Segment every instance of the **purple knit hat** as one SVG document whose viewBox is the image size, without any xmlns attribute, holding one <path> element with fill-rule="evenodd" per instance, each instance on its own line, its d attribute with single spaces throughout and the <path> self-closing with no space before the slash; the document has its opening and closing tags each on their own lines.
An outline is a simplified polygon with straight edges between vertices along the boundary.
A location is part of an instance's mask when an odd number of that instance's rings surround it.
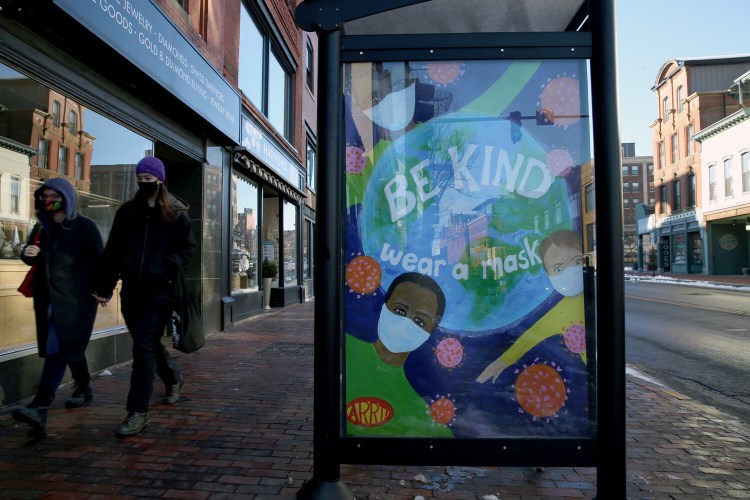
<svg viewBox="0 0 750 500">
<path fill-rule="evenodd" d="M 145 157 L 139 161 L 136 168 L 136 174 L 149 174 L 155 177 L 161 182 L 165 182 L 165 169 L 162 161 L 155 157 Z"/>
</svg>

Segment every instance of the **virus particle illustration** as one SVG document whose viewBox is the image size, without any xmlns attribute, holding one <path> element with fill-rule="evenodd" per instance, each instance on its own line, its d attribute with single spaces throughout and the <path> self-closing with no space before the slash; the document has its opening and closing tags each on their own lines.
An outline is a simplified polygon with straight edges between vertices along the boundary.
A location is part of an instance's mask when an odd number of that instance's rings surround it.
<svg viewBox="0 0 750 500">
<path fill-rule="evenodd" d="M 450 395 L 446 396 L 436 396 L 429 406 L 429 413 L 434 421 L 439 424 L 446 425 L 451 425 L 455 418 L 456 411 L 455 402 L 450 399 Z"/>
<path fill-rule="evenodd" d="M 586 336 L 584 324 L 576 323 L 566 328 L 563 336 L 566 347 L 572 352 L 578 354 L 586 352 Z"/>
<path fill-rule="evenodd" d="M 564 405 L 567 398 L 564 380 L 554 366 L 543 364 L 534 364 L 524 368 L 518 376 L 515 383 L 515 392 L 517 401 L 524 411 L 535 418 L 547 418 L 555 415 Z"/>
<path fill-rule="evenodd" d="M 380 285 L 382 274 L 379 264 L 371 257 L 359 255 L 350 261 L 345 270 L 345 279 L 347 284 L 352 291 L 359 294 L 369 294 L 375 291 Z"/>
<path fill-rule="evenodd" d="M 555 126 L 559 126 L 566 127 L 573 124 L 579 120 L 581 111 L 579 87 L 579 81 L 574 78 L 563 76 L 551 80 L 545 85 L 541 95 L 541 107 L 552 111 Z"/>
<path fill-rule="evenodd" d="M 367 160 L 366 153 L 361 148 L 354 146 L 348 146 L 346 149 L 346 171 L 350 174 L 361 174 L 366 167 Z"/>
<path fill-rule="evenodd" d="M 551 174 L 555 176 L 565 176 L 573 169 L 573 159 L 570 153 L 563 149 L 552 149 L 547 155 L 546 165 Z"/>
<path fill-rule="evenodd" d="M 460 365 L 464 356 L 464 349 L 460 341 L 452 337 L 446 337 L 439 342 L 435 349 L 435 356 L 440 365 L 446 368 L 451 369 Z"/>
<path fill-rule="evenodd" d="M 426 64 L 427 73 L 432 82 L 439 85 L 446 85 L 454 82 L 463 72 L 460 62 L 431 62 Z"/>
</svg>

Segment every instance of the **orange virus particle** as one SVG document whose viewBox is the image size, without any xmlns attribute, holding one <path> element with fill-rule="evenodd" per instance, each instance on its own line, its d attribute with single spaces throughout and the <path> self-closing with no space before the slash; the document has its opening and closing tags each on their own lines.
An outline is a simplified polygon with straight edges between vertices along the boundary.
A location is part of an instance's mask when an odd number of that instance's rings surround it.
<svg viewBox="0 0 750 500">
<path fill-rule="evenodd" d="M 581 111 L 579 88 L 579 84 L 578 80 L 568 77 L 558 77 L 550 81 L 544 88 L 541 95 L 541 107 L 552 111 L 554 120 L 554 125 L 559 126 L 567 126 L 571 125 L 579 120 Z"/>
<path fill-rule="evenodd" d="M 515 392 L 518 403 L 525 412 L 535 417 L 544 418 L 555 415 L 564 405 L 566 398 L 566 389 L 564 381 L 555 368 L 545 364 L 534 364 L 524 369 L 517 378 L 515 384 Z"/>
<path fill-rule="evenodd" d="M 547 155 L 546 165 L 551 174 L 555 176 L 565 176 L 572 170 L 573 164 L 573 160 L 571 154 L 567 151 L 563 149 L 555 149 L 550 151 Z"/>
<path fill-rule="evenodd" d="M 586 339 L 585 328 L 583 324 L 577 323 L 578 324 L 573 324 L 565 329 L 563 336 L 566 347 L 572 352 L 578 354 L 582 353 L 586 351 Z"/>
<path fill-rule="evenodd" d="M 352 291 L 361 294 L 368 294 L 374 292 L 380 285 L 382 274 L 379 264 L 371 257 L 360 255 L 351 260 L 347 266 L 345 272 L 346 283 Z"/>
<path fill-rule="evenodd" d="M 361 148 L 354 146 L 348 146 L 346 149 L 346 171 L 351 174 L 361 173 L 366 167 L 366 162 L 367 160 L 365 152 Z"/>
<path fill-rule="evenodd" d="M 429 413 L 435 422 L 444 425 L 448 425 L 452 423 L 455 418 L 456 409 L 453 401 L 445 396 L 439 396 L 429 405 Z"/>
<path fill-rule="evenodd" d="M 453 82 L 462 72 L 460 63 L 454 62 L 431 62 L 426 65 L 428 77 L 435 83 L 444 85 Z"/>
<path fill-rule="evenodd" d="M 435 356 L 441 366 L 448 368 L 454 368 L 462 362 L 464 354 L 464 349 L 461 343 L 456 338 L 448 337 L 440 341 L 435 349 Z"/>
</svg>

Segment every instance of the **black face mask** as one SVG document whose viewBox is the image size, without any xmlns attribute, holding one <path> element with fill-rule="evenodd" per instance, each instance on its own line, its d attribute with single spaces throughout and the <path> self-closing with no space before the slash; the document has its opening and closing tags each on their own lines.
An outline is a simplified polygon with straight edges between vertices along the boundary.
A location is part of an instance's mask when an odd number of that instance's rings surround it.
<svg viewBox="0 0 750 500">
<path fill-rule="evenodd" d="M 153 195 L 158 191 L 159 185 L 157 182 L 137 182 L 139 188 L 137 194 L 141 197 L 148 198 Z"/>
</svg>

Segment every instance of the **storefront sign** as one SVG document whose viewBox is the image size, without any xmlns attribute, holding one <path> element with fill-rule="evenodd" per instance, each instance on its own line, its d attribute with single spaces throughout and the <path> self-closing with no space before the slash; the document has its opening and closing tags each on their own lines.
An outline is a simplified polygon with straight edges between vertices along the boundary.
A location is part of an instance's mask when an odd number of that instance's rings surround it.
<svg viewBox="0 0 750 500">
<path fill-rule="evenodd" d="M 590 160 L 586 61 L 574 60 L 538 60 L 516 61 L 468 60 L 437 62 L 352 63 L 345 68 L 346 148 L 342 175 L 346 176 L 344 299 L 345 330 L 342 340 L 345 363 L 341 408 L 344 437 L 373 436 L 403 438 L 436 437 L 466 439 L 591 437 L 594 432 L 591 395 L 596 383 L 586 355 L 593 338 L 585 320 L 583 267 L 580 166 Z"/>
<path fill-rule="evenodd" d="M 241 105 L 239 95 L 157 7 L 147 0 L 54 0 L 54 3 L 76 19 L 187 105 L 191 107 L 234 142 L 239 142 L 240 112 Z"/>
<path fill-rule="evenodd" d="M 665 272 L 669 272 L 671 269 L 671 255 L 669 237 L 662 239 L 660 246 L 661 258 L 662 263 L 662 267 Z"/>
<path fill-rule="evenodd" d="M 241 141 L 241 145 L 245 147 L 260 161 L 283 178 L 290 184 L 301 192 L 304 192 L 305 187 L 304 182 L 305 177 L 303 172 L 299 167 L 297 163 L 293 160 L 276 144 L 274 140 L 267 136 L 263 128 L 249 117 L 242 115 Z"/>
</svg>

